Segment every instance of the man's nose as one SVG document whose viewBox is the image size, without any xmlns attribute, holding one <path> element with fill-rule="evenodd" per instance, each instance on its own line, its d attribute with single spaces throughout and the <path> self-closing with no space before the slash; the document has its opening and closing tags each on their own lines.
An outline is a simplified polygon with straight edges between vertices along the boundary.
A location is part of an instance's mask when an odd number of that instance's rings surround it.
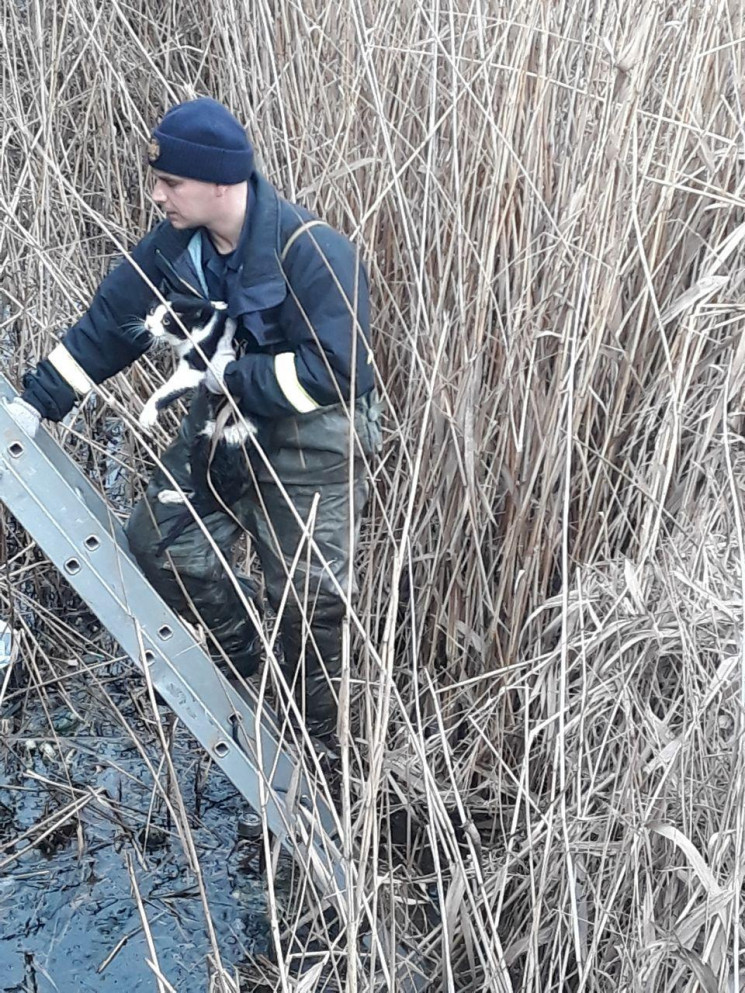
<svg viewBox="0 0 745 993">
<path fill-rule="evenodd" d="M 154 186 L 151 194 L 153 201 L 157 204 L 163 204 L 166 200 L 166 194 L 163 185 L 160 181 L 157 181 Z"/>
</svg>

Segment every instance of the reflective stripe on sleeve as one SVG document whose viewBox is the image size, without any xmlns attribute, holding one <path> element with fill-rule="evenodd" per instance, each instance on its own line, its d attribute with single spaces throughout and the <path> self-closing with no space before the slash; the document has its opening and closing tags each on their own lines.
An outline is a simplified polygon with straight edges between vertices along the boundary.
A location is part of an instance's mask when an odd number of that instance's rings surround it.
<svg viewBox="0 0 745 993">
<path fill-rule="evenodd" d="M 91 390 L 93 385 L 89 377 L 64 345 L 58 344 L 47 357 L 49 361 L 59 374 L 78 395 L 85 395 Z"/>
<path fill-rule="evenodd" d="M 296 410 L 302 413 L 308 413 L 321 407 L 306 391 L 301 384 L 298 377 L 295 364 L 295 355 L 292 351 L 275 355 L 274 366 L 275 375 L 279 386 L 286 399 Z"/>
</svg>

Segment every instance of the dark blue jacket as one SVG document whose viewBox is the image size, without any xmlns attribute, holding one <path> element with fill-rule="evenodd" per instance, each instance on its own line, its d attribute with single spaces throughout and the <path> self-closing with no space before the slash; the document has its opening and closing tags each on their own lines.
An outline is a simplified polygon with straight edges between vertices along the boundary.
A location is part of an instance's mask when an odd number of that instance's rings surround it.
<svg viewBox="0 0 745 993">
<path fill-rule="evenodd" d="M 356 250 L 346 238 L 327 225 L 315 224 L 295 234 L 312 216 L 307 210 L 286 202 L 258 172 L 251 179 L 251 201 L 241 274 L 228 303 L 230 315 L 237 320 L 237 339 L 243 343 L 243 354 L 226 368 L 225 383 L 240 408 L 250 417 L 285 417 L 349 399 L 352 392 L 359 397 L 372 389 L 373 377 L 369 344 L 369 308 L 367 275 Z M 151 341 L 141 322 L 157 299 L 156 289 L 165 296 L 186 291 L 207 295 L 195 253 L 200 240 L 198 228 L 179 232 L 165 220 L 139 242 L 130 255 L 139 270 L 126 259 L 102 281 L 86 314 L 63 336 L 62 345 L 96 384 L 127 367 L 147 349 Z M 72 408 L 77 395 L 53 364 L 44 359 L 24 380 L 24 398 L 50 420 L 59 420 Z"/>
</svg>

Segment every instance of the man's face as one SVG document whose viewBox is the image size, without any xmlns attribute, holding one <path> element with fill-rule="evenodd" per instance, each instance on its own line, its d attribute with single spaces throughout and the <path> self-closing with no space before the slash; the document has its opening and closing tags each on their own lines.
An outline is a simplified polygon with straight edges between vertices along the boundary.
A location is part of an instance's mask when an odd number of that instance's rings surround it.
<svg viewBox="0 0 745 993">
<path fill-rule="evenodd" d="M 188 178 L 179 177 L 153 169 L 155 180 L 151 196 L 154 202 L 165 211 L 167 218 L 175 228 L 182 229 L 203 226 L 207 226 L 217 218 L 221 205 L 217 184 L 204 182 Z"/>
</svg>

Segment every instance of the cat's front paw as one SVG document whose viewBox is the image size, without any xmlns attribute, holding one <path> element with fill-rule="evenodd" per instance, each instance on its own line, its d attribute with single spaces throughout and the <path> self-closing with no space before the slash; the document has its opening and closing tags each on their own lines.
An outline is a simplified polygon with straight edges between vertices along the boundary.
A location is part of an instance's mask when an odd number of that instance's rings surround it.
<svg viewBox="0 0 745 993">
<path fill-rule="evenodd" d="M 140 425 L 147 433 L 151 433 L 158 419 L 158 409 L 154 401 L 149 400 L 145 405 L 139 416 L 138 420 Z"/>
<path fill-rule="evenodd" d="M 169 505 L 184 504 L 186 496 L 192 497 L 194 495 L 190 493 L 188 494 L 183 491 L 167 489 L 159 492 L 157 498 L 161 504 Z"/>
</svg>

